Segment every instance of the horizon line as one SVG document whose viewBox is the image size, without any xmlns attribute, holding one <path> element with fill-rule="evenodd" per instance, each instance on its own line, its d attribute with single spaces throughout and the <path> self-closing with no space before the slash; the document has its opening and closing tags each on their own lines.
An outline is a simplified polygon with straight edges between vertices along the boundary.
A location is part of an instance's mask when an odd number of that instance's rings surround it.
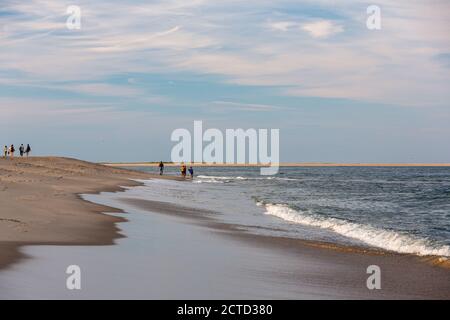
<svg viewBox="0 0 450 320">
<path fill-rule="evenodd" d="M 450 167 L 450 163 L 349 163 L 327 162 L 293 162 L 265 164 L 232 163 L 231 164 L 223 163 L 205 163 L 185 162 L 185 164 L 200 167 L 267 167 L 271 166 L 288 167 Z M 99 162 L 103 165 L 115 167 L 136 167 L 141 166 L 143 167 L 148 166 L 150 167 L 159 165 L 159 161 L 151 161 L 149 162 Z M 163 162 L 165 166 L 178 166 L 183 163 Z"/>
</svg>

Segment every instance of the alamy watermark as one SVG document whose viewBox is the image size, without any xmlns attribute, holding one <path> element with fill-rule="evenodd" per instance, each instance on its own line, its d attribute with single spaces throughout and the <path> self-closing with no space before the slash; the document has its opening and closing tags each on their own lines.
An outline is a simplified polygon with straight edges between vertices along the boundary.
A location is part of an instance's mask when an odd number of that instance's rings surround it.
<svg viewBox="0 0 450 320">
<path fill-rule="evenodd" d="M 270 142 L 269 140 L 269 129 L 226 129 L 224 135 L 221 130 L 214 128 L 209 128 L 203 132 L 203 121 L 194 121 L 193 136 L 188 129 L 180 128 L 173 131 L 171 135 L 171 141 L 178 142 L 172 149 L 171 156 L 171 161 L 175 163 L 187 163 L 192 162 L 196 163 L 217 164 L 258 165 L 267 166 L 260 169 L 261 175 L 274 175 L 278 173 L 279 167 L 279 129 L 270 129 Z"/>
<path fill-rule="evenodd" d="M 379 6 L 375 5 L 371 5 L 367 7 L 366 12 L 368 16 L 366 21 L 366 25 L 369 30 L 381 30 L 381 9 Z"/>
<path fill-rule="evenodd" d="M 366 285 L 369 290 L 380 290 L 381 288 L 381 269 L 379 266 L 375 265 L 371 265 L 367 267 L 366 273 L 371 275 L 367 278 Z"/>
<path fill-rule="evenodd" d="M 66 27 L 70 30 L 80 30 L 81 28 L 81 10 L 80 6 L 72 5 L 67 8 L 66 13 L 69 16 L 66 21 Z"/>
</svg>

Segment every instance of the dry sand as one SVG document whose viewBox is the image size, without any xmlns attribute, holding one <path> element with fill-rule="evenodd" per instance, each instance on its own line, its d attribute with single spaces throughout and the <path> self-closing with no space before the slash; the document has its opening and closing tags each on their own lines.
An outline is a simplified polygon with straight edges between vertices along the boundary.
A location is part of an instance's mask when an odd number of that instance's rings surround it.
<svg viewBox="0 0 450 320">
<path fill-rule="evenodd" d="M 115 224 L 123 219 L 102 214 L 106 211 L 113 212 L 117 210 L 86 202 L 80 199 L 79 194 L 120 190 L 120 186 L 132 186 L 138 184 L 130 179 L 150 179 L 152 175 L 139 172 L 116 168 L 112 168 L 73 159 L 50 157 L 29 157 L 31 158 L 0 159 L 0 269 L 21 258 L 18 247 L 31 244 L 78 245 L 108 245 L 113 244 L 115 239 L 121 237 Z"/>
</svg>

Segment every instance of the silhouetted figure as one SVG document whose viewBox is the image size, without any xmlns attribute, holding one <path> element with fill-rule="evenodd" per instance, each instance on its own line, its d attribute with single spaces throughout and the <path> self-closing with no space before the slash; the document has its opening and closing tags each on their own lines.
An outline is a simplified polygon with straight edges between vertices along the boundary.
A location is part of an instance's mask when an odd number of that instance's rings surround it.
<svg viewBox="0 0 450 320">
<path fill-rule="evenodd" d="M 26 155 L 28 158 L 30 151 L 31 153 L 31 148 L 29 144 L 27 144 L 27 146 L 25 150 Z"/>
<path fill-rule="evenodd" d="M 160 175 L 163 175 L 164 167 L 164 165 L 162 161 L 160 161 L 159 165 Z"/>
<path fill-rule="evenodd" d="M 13 144 L 10 146 L 9 152 L 11 160 L 12 158 L 13 160 L 14 156 L 15 148 Z"/>
</svg>

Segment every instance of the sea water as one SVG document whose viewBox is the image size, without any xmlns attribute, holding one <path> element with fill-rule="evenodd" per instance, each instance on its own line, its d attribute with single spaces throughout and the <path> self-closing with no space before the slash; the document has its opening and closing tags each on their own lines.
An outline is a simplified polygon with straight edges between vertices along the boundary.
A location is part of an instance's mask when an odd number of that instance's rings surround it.
<svg viewBox="0 0 450 320">
<path fill-rule="evenodd" d="M 169 202 L 214 211 L 213 217 L 218 220 L 243 226 L 250 232 L 328 242 L 336 244 L 370 247 L 401 253 L 450 257 L 450 168 L 444 167 L 282 167 L 276 176 L 260 176 L 258 168 L 240 167 L 197 167 L 193 181 L 186 182 L 153 180 L 144 181 L 145 186 L 133 189 L 127 196 Z M 176 168 L 168 167 L 165 172 L 170 175 L 177 174 Z M 154 172 L 155 168 L 143 167 L 138 170 Z"/>
</svg>

